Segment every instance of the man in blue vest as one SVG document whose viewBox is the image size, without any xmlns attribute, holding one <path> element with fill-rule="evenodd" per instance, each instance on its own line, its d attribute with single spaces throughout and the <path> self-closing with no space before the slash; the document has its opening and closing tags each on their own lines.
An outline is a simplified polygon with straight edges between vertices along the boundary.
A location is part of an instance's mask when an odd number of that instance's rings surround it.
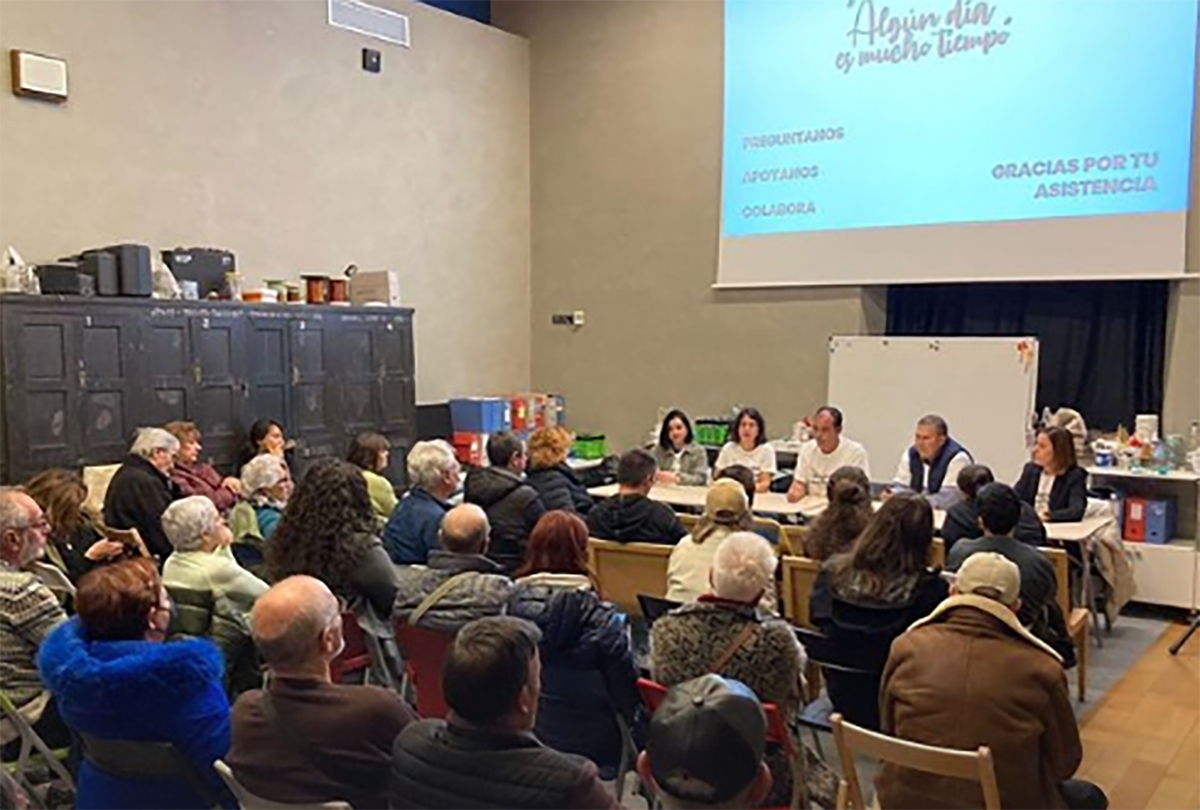
<svg viewBox="0 0 1200 810">
<path fill-rule="evenodd" d="M 971 454 L 948 435 L 948 426 L 944 419 L 936 415 L 926 415 L 917 422 L 913 446 L 902 454 L 890 493 L 884 493 L 885 499 L 889 494 L 901 491 L 915 492 L 924 496 L 935 509 L 947 509 L 962 498 L 956 483 L 959 472 L 974 461 Z"/>
</svg>

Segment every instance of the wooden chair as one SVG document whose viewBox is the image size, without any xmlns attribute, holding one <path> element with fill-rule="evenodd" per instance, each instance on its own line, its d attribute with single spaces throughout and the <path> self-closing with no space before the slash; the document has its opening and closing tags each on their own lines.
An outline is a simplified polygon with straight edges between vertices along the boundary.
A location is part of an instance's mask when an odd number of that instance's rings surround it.
<svg viewBox="0 0 1200 810">
<path fill-rule="evenodd" d="M 630 615 L 641 615 L 638 594 L 665 597 L 667 589 L 667 565 L 673 546 L 647 543 L 626 543 L 590 538 L 588 546 L 589 564 L 596 578 L 601 598 L 617 605 Z"/>
<path fill-rule="evenodd" d="M 1039 549 L 1054 565 L 1057 589 L 1057 600 L 1070 636 L 1076 646 L 1077 664 L 1077 682 L 1078 700 L 1082 703 L 1086 698 L 1086 669 L 1090 630 L 1090 618 L 1086 607 L 1073 607 L 1071 601 L 1069 578 L 1069 555 L 1063 548 L 1039 547 Z"/>
<path fill-rule="evenodd" d="M 683 513 L 677 512 L 676 515 L 683 527 L 691 534 L 694 530 L 700 519 L 700 515 L 689 513 Z"/>
<path fill-rule="evenodd" d="M 982 790 L 985 810 L 1000 810 L 1001 804 L 992 756 L 988 746 L 982 746 L 975 751 L 963 751 L 932 746 L 906 741 L 860 728 L 843 720 L 840 714 L 834 714 L 830 719 L 842 767 L 842 774 L 848 788 L 847 807 L 862 810 L 867 808 L 858 778 L 854 756 L 860 753 L 885 762 L 928 773 L 979 782 Z"/>
<path fill-rule="evenodd" d="M 752 515 L 751 524 L 751 531 L 762 536 L 777 547 L 782 543 L 783 537 L 783 527 L 777 520 L 756 515 Z"/>
<path fill-rule="evenodd" d="M 935 570 L 941 570 L 945 568 L 946 553 L 944 540 L 939 537 L 935 537 L 930 548 L 929 559 L 929 567 Z"/>
<path fill-rule="evenodd" d="M 810 531 L 808 526 L 789 524 L 783 524 L 779 544 L 777 550 L 780 555 L 805 556 L 804 536 Z"/>
<path fill-rule="evenodd" d="M 814 629 L 809 617 L 809 603 L 814 584 L 820 569 L 820 562 L 806 557 L 786 555 L 782 559 L 782 612 L 792 623 L 803 628 Z"/>
</svg>

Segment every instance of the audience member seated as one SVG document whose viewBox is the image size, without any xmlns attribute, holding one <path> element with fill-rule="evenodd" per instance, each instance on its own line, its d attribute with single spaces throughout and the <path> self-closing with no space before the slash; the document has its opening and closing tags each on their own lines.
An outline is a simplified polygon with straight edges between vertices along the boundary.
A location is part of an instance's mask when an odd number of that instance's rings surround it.
<svg viewBox="0 0 1200 810">
<path fill-rule="evenodd" d="M 654 680 L 669 687 L 711 672 L 746 683 L 764 702 L 777 704 L 784 717 L 794 717 L 801 707 L 804 654 L 787 621 L 760 612 L 757 608 L 774 586 L 778 555 L 765 539 L 750 532 L 736 532 L 725 538 L 716 551 L 711 574 L 712 590 L 697 601 L 664 614 L 651 627 L 651 668 Z M 776 784 L 769 801 L 772 807 L 790 801 L 792 782 L 785 757 L 778 751 L 769 758 Z"/>
<path fill-rule="evenodd" d="M 524 444 L 520 438 L 508 431 L 501 431 L 490 436 L 487 442 L 487 453 L 490 466 L 471 469 L 467 474 L 464 486 L 464 501 L 475 504 L 485 509 L 491 528 L 488 556 L 503 566 L 510 574 L 521 565 L 530 533 L 546 510 L 537 491 L 524 480 L 527 458 Z"/>
<path fill-rule="evenodd" d="M 537 428 L 530 437 L 527 481 L 539 494 L 545 509 L 570 511 L 586 516 L 593 507 L 594 501 L 581 480 L 567 464 L 568 455 L 572 445 L 572 436 L 566 429 L 559 426 Z"/>
<path fill-rule="evenodd" d="M 330 663 L 345 647 L 339 602 L 321 581 L 307 576 L 292 576 L 273 586 L 254 606 L 251 622 L 253 636 L 270 674 L 265 689 L 243 693 L 232 709 L 232 747 L 225 760 L 242 786 L 255 795 L 274 802 L 305 805 L 341 800 L 359 808 L 386 807 L 392 745 L 401 730 L 417 718 L 395 692 L 375 686 L 339 685 L 331 683 Z"/>
<path fill-rule="evenodd" d="M 757 492 L 767 492 L 777 468 L 774 448 L 767 442 L 765 421 L 762 415 L 756 408 L 748 407 L 740 411 L 732 422 L 731 439 L 722 447 L 714 467 L 718 475 L 725 468 L 735 465 L 741 465 L 748 468 L 755 474 Z"/>
<path fill-rule="evenodd" d="M 447 720 L 425 720 L 405 726 L 395 741 L 389 807 L 446 810 L 466 807 L 543 809 L 572 808 L 605 810 L 618 807 L 611 793 L 600 782 L 595 764 L 580 756 L 560 753 L 541 744 L 533 733 L 540 691 L 539 632 L 534 624 L 510 616 L 482 618 L 462 628 L 449 648 L 443 672 L 443 692 L 452 712 Z"/>
<path fill-rule="evenodd" d="M 1063 427 L 1047 427 L 1038 431 L 1036 444 L 1033 451 L 1033 460 L 1025 465 L 1015 490 L 1022 501 L 1034 507 L 1039 517 L 1045 522 L 1076 522 L 1083 519 L 1087 506 L 1087 472 L 1077 464 L 1073 436 Z"/>
<path fill-rule="evenodd" d="M 739 464 L 735 464 L 721 470 L 714 476 L 714 481 L 727 479 L 735 481 L 741 485 L 746 492 L 748 508 L 752 510 L 757 492 L 755 474 L 750 468 Z"/>
<path fill-rule="evenodd" d="M 269 540 L 275 532 L 293 492 L 293 483 L 287 463 L 281 457 L 269 454 L 261 454 L 250 461 L 241 470 L 242 490 L 246 497 L 246 503 L 253 512 L 259 535 L 262 540 Z M 235 526 L 235 533 L 243 530 L 240 526 Z"/>
<path fill-rule="evenodd" d="M 682 810 L 694 808 L 744 808 L 758 806 L 770 792 L 773 780 L 765 760 L 767 722 L 761 703 L 753 691 L 740 682 L 711 673 L 671 687 L 650 720 L 645 750 L 638 757 L 638 771 L 644 784 L 652 788 L 663 810 Z"/>
<path fill-rule="evenodd" d="M 347 600 L 354 611 L 360 614 L 368 605 L 380 619 L 390 616 L 396 593 L 395 570 L 374 531 L 376 523 L 365 482 L 358 469 L 343 461 L 325 457 L 311 464 L 296 490 L 274 536 L 266 545 L 266 562 L 271 573 L 270 581 L 278 581 L 288 576 L 302 574 L 320 579 L 336 594 Z"/>
<path fill-rule="evenodd" d="M 653 450 L 658 470 L 656 478 L 657 483 L 693 486 L 707 485 L 710 472 L 706 450 L 695 442 L 691 422 L 683 410 L 673 409 L 665 416 L 660 429 L 658 441 Z"/>
<path fill-rule="evenodd" d="M 40 506 L 50 526 L 50 540 L 46 548 L 46 559 L 66 574 L 72 583 L 77 583 L 82 576 L 98 563 L 122 556 L 130 548 L 119 542 L 105 539 L 95 521 L 82 510 L 88 491 L 77 472 L 63 469 L 50 469 L 36 475 L 23 485 L 22 489 Z"/>
<path fill-rule="evenodd" d="M 778 558 L 770 544 L 752 532 L 734 532 L 718 546 L 711 571 L 711 590 L 694 603 L 686 604 L 660 617 L 651 627 L 651 655 L 654 680 L 669 687 L 711 671 L 747 683 L 764 702 L 776 703 L 788 718 L 799 709 L 801 700 L 800 677 L 804 661 L 803 653 L 786 621 L 760 613 L 757 608 L 764 595 L 773 588 Z"/>
<path fill-rule="evenodd" d="M 104 521 L 109 529 L 136 529 L 150 553 L 160 560 L 165 559 L 171 552 L 171 547 L 162 530 L 161 517 L 168 505 L 180 496 L 178 486 L 169 478 L 180 447 L 179 440 L 162 428 L 141 428 L 130 449 L 130 453 L 112 478 L 106 493 L 104 507 Z"/>
<path fill-rule="evenodd" d="M 450 507 L 448 501 L 458 488 L 461 469 L 451 446 L 443 440 L 418 441 L 410 451 L 406 461 L 408 479 L 411 485 L 409 490 L 392 513 L 383 530 L 383 541 L 388 554 L 393 562 L 399 565 L 425 564 L 431 551 L 438 549 L 438 533 L 443 518 Z"/>
<path fill-rule="evenodd" d="M 976 498 L 979 491 L 985 486 L 995 481 L 990 469 L 983 465 L 972 464 L 962 469 L 957 480 L 957 486 L 963 497 L 961 501 L 951 506 L 947 511 L 940 531 L 947 553 L 951 552 L 959 540 L 983 537 L 983 530 L 979 524 L 979 514 Z M 1047 536 L 1045 528 L 1032 505 L 1023 503 L 1019 519 L 1011 535 L 1021 542 L 1035 547 L 1047 545 Z"/>
<path fill-rule="evenodd" d="M 164 512 L 162 520 L 164 531 L 175 550 L 163 566 L 163 585 L 169 589 L 176 587 L 194 591 L 211 592 L 218 603 L 227 602 L 238 611 L 248 612 L 255 601 L 268 590 L 267 584 L 240 566 L 231 553 L 232 534 L 213 502 L 205 496 L 191 496 L 175 502 Z"/>
<path fill-rule="evenodd" d="M 797 502 L 807 495 L 825 496 L 832 477 L 839 469 L 847 467 L 859 469 L 869 482 L 870 474 L 867 450 L 860 444 L 842 436 L 843 415 L 839 409 L 827 405 L 817 410 L 812 420 L 814 440 L 803 444 L 798 454 L 796 470 L 786 498 L 791 502 Z"/>
<path fill-rule="evenodd" d="M 395 619 L 424 629 L 452 633 L 474 619 L 503 613 L 513 585 L 501 566 L 486 556 L 489 534 L 488 518 L 481 508 L 472 504 L 461 504 L 446 513 L 440 532 L 440 546 L 430 553 L 427 566 L 402 566 L 397 568 L 397 586 L 394 610 Z"/>
<path fill-rule="evenodd" d="M 892 641 L 914 621 L 928 615 L 948 594 L 947 582 L 927 567 L 933 532 L 933 511 L 926 499 L 910 494 L 899 494 L 884 503 L 850 550 L 826 560 L 817 577 L 810 603 L 810 619 L 838 653 L 838 663 L 864 672 L 850 673 L 830 669 L 825 672 L 829 695 L 835 709 L 851 722 L 871 730 L 879 727 L 878 701 L 880 676 Z"/>
<path fill-rule="evenodd" d="M 274 455 L 284 460 L 288 444 L 282 424 L 272 419 L 264 418 L 254 422 L 251 427 L 245 444 L 239 452 L 236 467 L 240 470 L 256 456 L 264 454 Z"/>
<path fill-rule="evenodd" d="M 982 538 L 960 540 L 947 555 L 946 570 L 957 571 L 974 553 L 993 552 L 1001 554 L 1016 564 L 1021 574 L 1021 604 L 1017 618 L 1037 637 L 1051 646 L 1072 667 L 1075 662 L 1075 651 L 1057 601 L 1057 581 L 1053 563 L 1037 548 L 1018 541 L 1011 536 L 1019 518 L 1022 504 L 1012 487 L 999 483 L 991 483 L 980 489 L 975 501 Z"/>
<path fill-rule="evenodd" d="M 894 642 L 885 670 L 881 695 L 882 731 L 910 742 L 963 750 L 990 747 L 1003 807 L 1036 808 L 1068 807 L 1103 810 L 1108 800 L 1096 785 L 1071 779 L 1082 760 L 1082 747 L 1061 661 L 1055 652 L 1029 633 L 1014 616 L 1020 609 L 1021 576 L 1017 566 L 998 553 L 980 552 L 969 557 L 959 572 L 950 596 L 928 617 L 918 621 Z M 880 805 L 890 808 L 950 808 L 982 806 L 983 797 L 978 782 L 935 776 L 885 763 L 876 781 Z"/>
<path fill-rule="evenodd" d="M 507 614 L 532 621 L 540 628 L 541 694 L 536 729 L 538 738 L 555 749 L 588 757 L 604 770 L 606 778 L 613 778 L 621 755 L 621 735 L 614 716 L 619 713 L 632 729 L 640 700 L 636 686 L 637 675 L 626 616 L 598 598 L 587 560 L 588 530 L 582 519 L 572 513 L 556 510 L 545 514 L 531 535 L 526 563 L 518 570 Z"/>
<path fill-rule="evenodd" d="M 193 422 L 176 421 L 166 424 L 165 429 L 179 441 L 180 449 L 170 476 L 184 496 L 200 495 L 210 498 L 221 512 L 227 512 L 236 503 L 241 490 L 241 481 L 236 477 L 223 477 L 211 463 L 200 462 L 201 446 L 201 432 Z"/>
<path fill-rule="evenodd" d="M 593 537 L 622 542 L 641 542 L 674 544 L 688 533 L 671 507 L 650 499 L 649 494 L 654 484 L 657 466 L 653 455 L 645 449 L 635 448 L 623 454 L 619 460 L 617 474 L 618 494 L 595 505 L 587 515 L 587 526 Z"/>
<path fill-rule="evenodd" d="M 673 549 L 668 562 L 666 599 L 677 602 L 694 602 L 711 589 L 710 575 L 717 550 L 725 539 L 733 533 L 751 531 L 751 517 L 744 488 L 738 482 L 728 479 L 719 479 L 707 490 L 704 513 L 690 534 L 679 541 Z"/>
<path fill-rule="evenodd" d="M 43 556 L 47 546 L 50 527 L 38 504 L 27 494 L 15 488 L 0 488 L 0 616 L 0 689 L 47 744 L 54 748 L 70 744 L 70 734 L 60 719 L 55 700 L 39 678 L 36 661 L 39 650 L 52 630 L 67 618 L 56 596 L 36 575 L 21 570 Z M 4 723 L 0 725 L 0 742 L 4 743 L 3 760 L 13 761 L 19 753 L 20 742 L 15 729 Z"/>
<path fill-rule="evenodd" d="M 71 729 L 85 735 L 85 757 L 77 778 L 77 808 L 192 808 L 209 807 L 191 780 L 145 779 L 122 776 L 97 766 L 92 760 L 120 755 L 105 746 L 105 741 L 171 742 L 214 796 L 231 802 L 211 765 L 230 748 L 229 703 L 222 683 L 222 654 L 206 638 L 163 643 L 171 620 L 172 606 L 152 560 L 140 558 L 97 567 L 82 579 L 76 597 L 77 616 L 56 628 L 43 643 L 38 665 L 44 681 L 55 696 L 63 719 Z"/>
<path fill-rule="evenodd" d="M 386 522 L 398 504 L 394 486 L 382 473 L 388 468 L 391 446 L 389 440 L 379 433 L 365 432 L 357 435 L 352 441 L 347 457 L 347 461 L 360 469 L 361 473 L 366 481 L 373 509 L 381 522 Z"/>
<path fill-rule="evenodd" d="M 849 550 L 859 535 L 863 532 L 873 516 L 870 482 L 866 473 L 861 468 L 848 466 L 837 469 L 827 478 L 828 506 L 813 522 L 803 539 L 804 555 L 815 560 L 822 561 Z"/>
<path fill-rule="evenodd" d="M 962 498 L 955 484 L 961 469 L 974 461 L 969 452 L 949 436 L 947 423 L 941 416 L 927 415 L 918 420 L 913 445 L 902 454 L 895 476 L 892 489 L 884 493 L 884 499 L 897 492 L 914 492 L 925 497 L 934 508 L 947 509 Z"/>
</svg>

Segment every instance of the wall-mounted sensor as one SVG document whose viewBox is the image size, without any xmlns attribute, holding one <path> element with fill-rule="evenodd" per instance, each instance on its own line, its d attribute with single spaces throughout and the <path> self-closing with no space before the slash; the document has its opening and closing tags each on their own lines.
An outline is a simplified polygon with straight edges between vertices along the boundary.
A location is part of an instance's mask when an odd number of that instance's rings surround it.
<svg viewBox="0 0 1200 810">
<path fill-rule="evenodd" d="M 377 74 L 381 73 L 382 65 L 382 59 L 380 50 L 368 48 L 362 48 L 362 69 L 367 72 Z"/>
</svg>

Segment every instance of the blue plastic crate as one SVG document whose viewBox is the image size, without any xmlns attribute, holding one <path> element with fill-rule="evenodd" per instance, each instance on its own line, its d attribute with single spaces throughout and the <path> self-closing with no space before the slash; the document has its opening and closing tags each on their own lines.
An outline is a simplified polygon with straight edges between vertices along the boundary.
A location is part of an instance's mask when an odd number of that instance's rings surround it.
<svg viewBox="0 0 1200 810">
<path fill-rule="evenodd" d="M 1165 544 L 1170 542 L 1174 537 L 1176 529 L 1176 508 L 1174 499 L 1164 499 L 1162 500 L 1146 500 L 1145 512 L 1146 542 L 1154 544 Z"/>
<path fill-rule="evenodd" d="M 511 406 L 508 400 L 496 398 L 461 398 L 449 400 L 452 424 L 454 432 L 490 434 L 511 428 Z"/>
</svg>

